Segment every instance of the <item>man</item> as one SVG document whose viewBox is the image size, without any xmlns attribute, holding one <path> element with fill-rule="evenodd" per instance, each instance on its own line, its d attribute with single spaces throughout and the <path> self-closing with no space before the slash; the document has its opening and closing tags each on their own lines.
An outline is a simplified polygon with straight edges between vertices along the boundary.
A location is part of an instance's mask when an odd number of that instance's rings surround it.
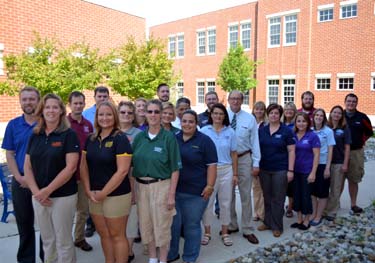
<svg viewBox="0 0 375 263">
<path fill-rule="evenodd" d="M 162 83 L 158 85 L 157 89 L 157 93 L 158 99 L 162 102 L 168 102 L 170 98 L 170 91 L 169 87 L 166 83 Z"/>
<path fill-rule="evenodd" d="M 89 134 L 93 132 L 93 127 L 91 123 L 81 115 L 85 106 L 85 97 L 83 93 L 75 91 L 70 94 L 68 99 L 71 112 L 67 117 L 71 125 L 71 127 L 76 133 L 79 139 L 80 143 L 80 149 L 82 150 L 84 146 L 86 140 Z M 76 222 L 74 234 L 75 240 L 74 245 L 78 247 L 84 251 L 92 251 L 92 246 L 86 242 L 85 237 L 85 224 L 87 219 L 89 215 L 89 209 L 88 202 L 83 185 L 80 181 L 80 171 L 79 173 L 80 162 L 78 162 L 78 166 L 76 172 L 76 176 L 78 188 L 77 205 Z"/>
<path fill-rule="evenodd" d="M 94 125 L 95 114 L 97 106 L 102 102 L 110 100 L 109 99 L 109 91 L 107 87 L 103 86 L 99 86 L 95 88 L 94 93 L 95 104 L 91 107 L 85 110 L 84 110 L 82 114 L 84 118 L 91 122 L 92 125 Z"/>
<path fill-rule="evenodd" d="M 101 103 L 109 100 L 109 90 L 107 87 L 103 86 L 99 86 L 95 88 L 94 93 L 95 104 L 91 107 L 83 111 L 82 116 L 86 119 L 93 125 L 94 125 L 95 115 L 97 106 Z M 86 225 L 85 236 L 87 237 L 92 237 L 95 231 L 95 226 L 90 216 L 87 221 L 87 227 Z"/>
<path fill-rule="evenodd" d="M 176 119 L 171 123 L 173 127 L 175 127 L 181 130 L 181 120 L 183 113 L 187 110 L 191 108 L 191 106 L 190 108 L 191 103 L 189 99 L 185 97 L 182 97 L 178 99 L 176 103 Z"/>
<path fill-rule="evenodd" d="M 205 98 L 205 102 L 207 106 L 207 107 L 206 111 L 203 112 L 198 115 L 198 124 L 200 128 L 201 128 L 207 125 L 211 108 L 214 104 L 218 103 L 218 96 L 216 92 L 214 91 L 210 91 L 206 93 Z"/>
<path fill-rule="evenodd" d="M 26 86 L 20 91 L 19 98 L 21 108 L 24 114 L 10 121 L 6 128 L 4 139 L 1 147 L 6 150 L 6 158 L 9 169 L 13 175 L 12 188 L 13 205 L 15 213 L 16 222 L 19 234 L 19 245 L 17 255 L 17 262 L 36 262 L 35 243 L 34 216 L 34 212 L 32 202 L 32 194 L 25 182 L 24 177 L 24 163 L 27 145 L 30 137 L 37 122 L 37 118 L 34 114 L 40 99 L 40 93 L 35 87 Z M 44 255 L 40 241 L 40 258 L 43 260 Z"/>
<path fill-rule="evenodd" d="M 372 126 L 370 120 L 367 115 L 357 110 L 358 101 L 358 97 L 352 93 L 348 93 L 345 98 L 345 116 L 346 120 L 351 132 L 352 142 L 350 146 L 350 164 L 346 176 L 348 180 L 349 184 L 349 193 L 351 200 L 351 211 L 355 214 L 359 214 L 363 212 L 363 209 L 357 206 L 358 184 L 361 181 L 364 174 L 364 151 L 363 147 L 367 141 L 373 134 Z"/>
<path fill-rule="evenodd" d="M 242 224 L 243 237 L 247 239 L 250 243 L 257 244 L 259 243 L 258 239 L 251 231 L 252 208 L 251 193 L 252 176 L 258 176 L 259 172 L 260 152 L 258 132 L 257 124 L 254 116 L 240 109 L 243 102 L 243 94 L 238 91 L 232 91 L 229 95 L 228 100 L 230 107 L 228 110 L 229 118 L 231 121 L 231 127 L 235 130 L 237 138 L 238 168 L 238 186 L 241 199 L 242 211 L 241 226 Z M 237 220 L 237 216 L 235 208 L 235 190 L 233 187 L 231 210 L 231 222 L 228 228 L 228 232 L 230 233 L 239 231 Z"/>
<path fill-rule="evenodd" d="M 308 114 L 311 120 L 312 120 L 314 111 L 316 110 L 314 107 L 314 94 L 310 91 L 304 91 L 301 96 L 302 104 L 302 108 L 298 109 L 299 112 L 304 112 Z"/>
</svg>

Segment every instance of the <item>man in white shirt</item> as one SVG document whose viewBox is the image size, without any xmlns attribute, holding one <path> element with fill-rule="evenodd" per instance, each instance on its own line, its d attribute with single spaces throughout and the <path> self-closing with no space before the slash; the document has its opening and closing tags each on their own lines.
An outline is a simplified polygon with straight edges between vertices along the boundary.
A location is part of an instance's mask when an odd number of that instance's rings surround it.
<svg viewBox="0 0 375 263">
<path fill-rule="evenodd" d="M 228 101 L 230 106 L 228 110 L 229 118 L 231 122 L 231 126 L 235 130 L 237 138 L 238 168 L 238 174 L 239 178 L 238 185 L 241 199 L 242 211 L 241 226 L 242 224 L 243 237 L 247 239 L 250 243 L 258 244 L 259 242 L 255 235 L 251 231 L 252 206 L 251 193 L 252 176 L 258 176 L 259 172 L 260 152 L 258 132 L 257 124 L 254 116 L 240 109 L 243 102 L 243 94 L 238 91 L 231 91 L 228 97 Z M 231 222 L 227 231 L 231 233 L 240 231 L 239 230 L 235 208 L 235 189 L 233 188 L 232 202 L 231 207 Z"/>
</svg>

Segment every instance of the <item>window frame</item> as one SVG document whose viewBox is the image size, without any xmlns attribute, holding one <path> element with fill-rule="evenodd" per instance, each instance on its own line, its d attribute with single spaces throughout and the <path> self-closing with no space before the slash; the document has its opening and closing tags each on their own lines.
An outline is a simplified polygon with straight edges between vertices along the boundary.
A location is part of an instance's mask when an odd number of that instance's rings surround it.
<svg viewBox="0 0 375 263">
<path fill-rule="evenodd" d="M 234 31 L 232 32 L 231 29 L 231 28 L 236 29 L 236 37 L 237 35 L 236 42 L 236 46 L 232 47 L 235 48 L 236 48 L 240 42 L 239 29 L 239 24 L 238 22 L 228 23 L 228 41 L 227 46 L 228 44 L 228 50 L 230 50 L 232 48 L 231 43 L 235 41 L 231 41 L 231 33 L 233 33 L 234 33 Z"/>
<path fill-rule="evenodd" d="M 324 5 L 318 6 L 317 17 L 317 22 L 320 23 L 328 22 L 333 21 L 334 17 L 334 4 L 326 4 L 328 5 Z M 330 20 L 329 15 L 331 14 L 328 14 L 328 19 L 324 20 L 321 20 L 321 15 L 320 13 L 326 11 L 331 11 L 332 13 L 332 17 Z"/>
<path fill-rule="evenodd" d="M 216 38 L 217 40 L 216 35 L 217 37 L 216 27 L 209 27 L 211 28 L 207 28 L 207 55 L 212 55 L 216 54 Z M 210 43 L 210 37 L 214 37 L 214 44 Z M 210 46 L 214 46 L 214 50 L 212 53 L 210 50 Z M 210 35 L 210 32 L 214 32 L 214 36 Z"/>
<path fill-rule="evenodd" d="M 354 87 L 355 79 L 355 73 L 337 73 L 336 90 L 339 91 L 354 91 L 355 85 Z M 352 79 L 352 83 L 346 83 L 340 84 L 340 81 L 344 79 Z M 340 85 L 352 85 L 352 88 L 340 88 Z"/>
<path fill-rule="evenodd" d="M 205 93 L 212 91 L 216 91 L 216 80 L 214 79 L 206 79 L 206 88 Z M 213 83 L 214 85 L 211 84 Z M 212 85 L 209 85 L 210 84 Z"/>
<path fill-rule="evenodd" d="M 245 51 L 247 51 L 251 50 L 251 27 L 252 25 L 251 20 L 240 21 L 240 42 Z M 248 31 L 249 32 L 249 36 L 248 39 L 244 39 L 244 34 L 244 33 Z M 249 43 L 249 47 L 245 47 L 244 42 L 244 40 L 248 41 Z M 244 29 L 242 28 L 247 25 L 249 25 L 249 27 Z"/>
<path fill-rule="evenodd" d="M 176 83 L 177 97 L 179 98 L 184 97 L 184 82 L 185 81 L 181 80 Z M 181 91 L 182 88 L 182 93 Z"/>
<path fill-rule="evenodd" d="M 282 46 L 281 45 L 281 16 L 277 16 L 279 17 L 270 17 L 268 20 L 268 48 L 273 48 Z M 279 27 L 278 40 L 279 43 L 277 44 L 272 44 L 271 37 L 275 35 L 271 35 L 271 27 L 273 26 L 277 26 Z M 276 19 L 280 20 L 276 23 L 271 23 L 271 20 L 275 20 Z"/>
<path fill-rule="evenodd" d="M 196 42 L 197 46 L 196 53 L 197 56 L 205 56 L 206 54 L 206 48 L 207 43 L 206 38 L 206 30 L 204 29 L 200 29 L 196 31 Z M 200 39 L 203 39 L 204 41 L 203 45 L 200 45 Z M 201 53 L 200 50 L 201 46 L 204 50 L 205 51 Z M 199 35 L 202 34 L 201 36 Z"/>
<path fill-rule="evenodd" d="M 298 25 L 298 15 L 296 14 L 289 14 L 285 16 L 284 15 L 283 24 L 283 46 L 292 46 L 297 45 L 297 41 Z M 287 32 L 287 25 L 294 23 L 295 23 L 295 31 L 291 32 Z M 293 42 L 287 42 L 287 34 L 294 34 L 295 36 L 295 41 Z M 295 16 L 295 20 L 293 20 L 287 21 L 287 17 L 288 18 L 294 16 Z"/>
<path fill-rule="evenodd" d="M 0 43 L 0 76 L 4 76 L 5 75 L 4 68 L 4 63 L 3 59 L 4 55 L 4 44 L 2 43 Z"/>
<path fill-rule="evenodd" d="M 273 78 L 271 77 L 267 78 L 267 105 L 271 104 L 269 103 L 274 103 L 274 101 L 271 102 L 270 99 L 271 98 L 270 93 L 270 88 L 276 88 L 277 98 L 275 103 L 279 103 L 279 99 L 280 83 L 279 76 L 277 76 Z M 270 83 L 271 81 L 273 82 L 277 82 L 277 86 L 276 83 Z M 275 98 L 274 94 L 272 97 L 273 98 Z"/>
<path fill-rule="evenodd" d="M 196 105 L 204 105 L 205 101 L 204 102 L 205 90 L 206 84 L 204 79 L 196 79 Z M 201 89 L 203 89 L 203 94 L 200 94 Z M 201 83 L 203 83 L 203 86 L 198 85 Z M 200 99 L 202 99 L 202 102 L 200 102 Z M 200 97 L 201 96 L 203 97 Z"/>
<path fill-rule="evenodd" d="M 371 72 L 371 84 L 370 89 L 371 91 L 375 91 L 375 72 Z"/>
<path fill-rule="evenodd" d="M 169 35 L 168 38 L 168 56 L 171 60 L 172 59 L 177 57 L 176 46 L 176 35 Z M 171 45 L 173 42 L 174 50 L 174 54 L 172 57 L 171 51 L 172 53 L 171 49 L 172 51 L 171 46 L 173 45 Z"/>
<path fill-rule="evenodd" d="M 178 33 L 176 36 L 176 41 L 175 39 L 176 45 L 176 57 L 179 58 L 183 58 L 185 54 L 185 44 L 184 46 L 185 41 L 184 37 L 184 33 Z M 180 52 L 180 44 L 182 42 L 182 54 L 181 56 Z M 179 39 L 181 37 L 182 37 L 182 41 Z"/>
<path fill-rule="evenodd" d="M 296 80 L 295 78 L 283 77 L 282 82 L 282 105 L 284 105 L 288 102 L 292 102 L 295 103 L 296 84 Z M 293 87 L 292 93 L 293 91 L 293 96 L 288 95 L 287 97 L 286 93 L 286 89 L 287 87 L 289 88 Z M 294 83 L 293 84 L 289 83 L 284 83 L 287 81 L 294 81 Z M 286 98 L 292 98 L 292 100 L 286 100 Z M 288 92 L 290 92 L 289 90 Z"/>
<path fill-rule="evenodd" d="M 348 1 L 340 2 L 340 19 L 349 19 L 358 17 L 358 1 L 356 0 L 350 0 Z M 351 15 L 349 16 L 344 17 L 343 15 L 344 11 L 343 9 L 348 7 L 351 7 L 351 12 L 350 10 Z M 353 6 L 355 6 L 355 15 L 353 15 Z"/>
</svg>

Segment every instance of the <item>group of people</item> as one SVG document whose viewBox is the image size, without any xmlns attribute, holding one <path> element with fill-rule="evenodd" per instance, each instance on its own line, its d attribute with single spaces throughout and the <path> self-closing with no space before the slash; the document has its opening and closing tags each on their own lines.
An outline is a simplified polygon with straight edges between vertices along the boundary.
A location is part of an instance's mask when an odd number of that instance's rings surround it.
<svg viewBox="0 0 375 263">
<path fill-rule="evenodd" d="M 34 213 L 40 226 L 41 260 L 45 262 L 76 262 L 75 246 L 89 252 L 92 248 L 85 239 L 85 225 L 89 214 L 99 235 L 106 262 L 129 262 L 134 259 L 133 246 L 134 239 L 140 236 L 148 251 L 149 263 L 164 263 L 179 260 L 180 237 L 184 237 L 183 262 L 196 262 L 202 245 L 209 245 L 216 201 L 221 228 L 220 235 L 225 247 L 234 244 L 230 235 L 241 228 L 243 237 L 254 245 L 260 243 L 252 230 L 252 220 L 262 220 L 259 231 L 271 230 L 275 238 L 283 234 L 283 215 L 293 217 L 293 211 L 297 212 L 297 221 L 290 226 L 303 230 L 321 224 L 323 217 L 331 221 L 336 215 L 345 180 L 348 178 L 352 212 L 357 214 L 363 211 L 356 203 L 358 185 L 364 173 L 364 144 L 373 134 L 370 118 L 357 110 L 358 97 L 350 92 L 345 98 L 345 111 L 339 104 L 331 109 L 328 120 L 324 109 L 314 109 L 314 94 L 308 91 L 302 94 L 302 108 L 298 110 L 292 102 L 283 106 L 273 103 L 267 106 L 262 102 L 255 103 L 252 114 L 242 110 L 243 94 L 237 90 L 228 94 L 228 109 L 221 103 L 216 93 L 210 90 L 205 96 L 207 110 L 200 114 L 190 109 L 190 99 L 180 97 L 175 105 L 169 102 L 169 86 L 163 83 L 157 87 L 157 99 L 147 100 L 140 98 L 134 102 L 122 101 L 116 106 L 110 99 L 108 87 L 100 86 L 94 90 L 95 105 L 85 110 L 85 95 L 77 90 L 69 95 L 69 115 L 62 100 L 57 95 L 47 94 L 42 98 L 35 87 L 23 87 L 19 96 L 23 115 L 12 120 L 8 124 L 2 146 L 5 150 L 9 168 L 13 175 L 12 191 L 16 220 L 20 238 L 17 262 L 36 262 L 35 248 Z M 237 217 L 235 190 L 238 186 L 242 211 L 240 222 Z M 254 200 L 254 218 L 251 197 L 252 184 Z M 286 195 L 289 199 L 286 212 L 284 208 Z M 72 238 L 74 216 L 77 220 Z"/>
</svg>

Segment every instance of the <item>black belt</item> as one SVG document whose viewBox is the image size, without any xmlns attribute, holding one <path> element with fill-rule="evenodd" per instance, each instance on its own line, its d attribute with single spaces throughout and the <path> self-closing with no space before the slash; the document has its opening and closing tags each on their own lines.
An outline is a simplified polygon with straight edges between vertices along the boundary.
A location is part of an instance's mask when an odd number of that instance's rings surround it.
<svg viewBox="0 0 375 263">
<path fill-rule="evenodd" d="M 165 180 L 167 179 L 158 179 L 144 180 L 140 178 L 136 177 L 136 181 L 139 183 L 144 184 L 150 184 L 158 182 Z"/>
<path fill-rule="evenodd" d="M 239 154 L 238 153 L 238 158 L 239 158 L 249 153 L 251 153 L 251 150 L 246 150 L 248 151 L 243 152 Z"/>
</svg>

